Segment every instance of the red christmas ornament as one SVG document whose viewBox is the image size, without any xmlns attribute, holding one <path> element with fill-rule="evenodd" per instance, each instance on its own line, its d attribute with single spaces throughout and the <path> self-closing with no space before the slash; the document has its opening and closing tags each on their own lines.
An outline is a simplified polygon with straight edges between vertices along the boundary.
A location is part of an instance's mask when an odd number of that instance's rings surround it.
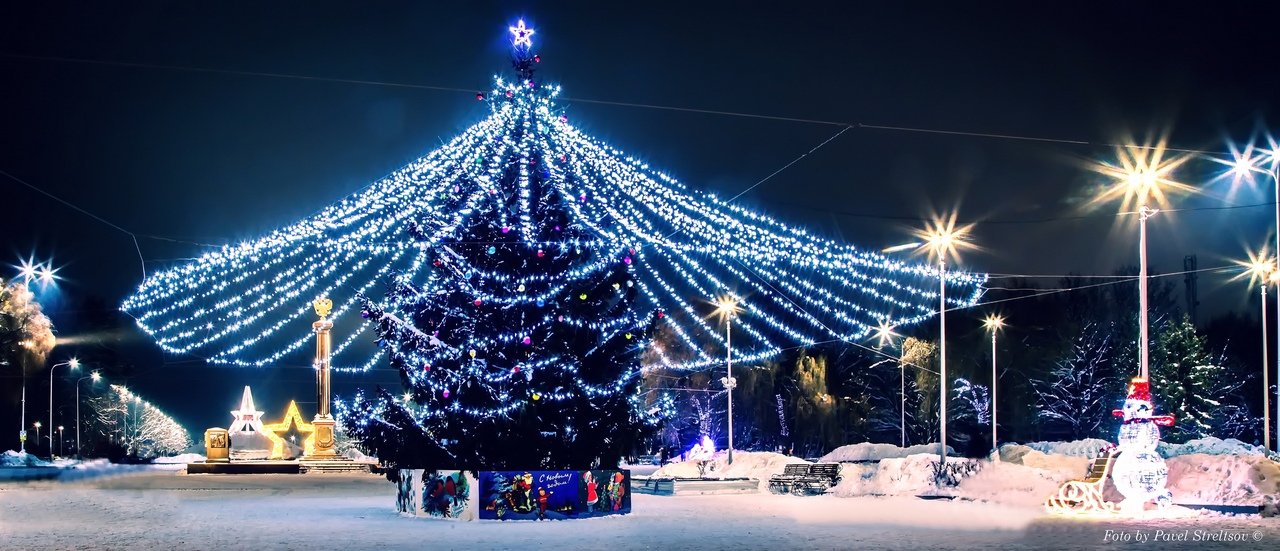
<svg viewBox="0 0 1280 551">
<path fill-rule="evenodd" d="M 632 262 L 631 257 L 628 256 L 623 259 L 624 264 L 630 265 Z"/>
<path fill-rule="evenodd" d="M 480 101 L 484 100 L 484 96 L 485 97 L 483 93 L 478 93 L 476 94 L 476 98 L 479 102 Z"/>
<path fill-rule="evenodd" d="M 504 234 L 509 233 L 509 232 L 511 228 L 509 227 L 503 227 L 500 231 Z"/>
<path fill-rule="evenodd" d="M 562 154 L 559 159 L 563 162 L 564 162 L 567 160 L 567 156 Z"/>
<path fill-rule="evenodd" d="M 664 317 L 665 316 L 664 312 L 660 310 L 660 311 L 657 312 L 657 317 L 660 319 Z"/>
<path fill-rule="evenodd" d="M 477 306 L 477 307 L 482 305 L 482 300 L 478 298 L 476 300 L 475 298 L 474 305 Z"/>
<path fill-rule="evenodd" d="M 443 389 L 442 395 L 444 398 L 448 398 L 450 395 L 450 394 L 449 390 L 445 389 L 444 391 Z"/>
<path fill-rule="evenodd" d="M 533 57 L 533 61 L 536 63 L 540 63 L 541 60 L 540 55 L 536 55 Z"/>
<path fill-rule="evenodd" d="M 428 364 L 427 364 L 423 366 L 423 370 L 424 372 L 428 372 L 431 370 L 431 366 Z"/>
<path fill-rule="evenodd" d="M 568 119 L 569 118 L 565 115 L 561 115 L 559 118 L 562 123 L 566 123 Z"/>
<path fill-rule="evenodd" d="M 510 98 L 513 97 L 513 91 L 509 90 L 507 90 L 506 93 L 506 97 Z"/>
<path fill-rule="evenodd" d="M 522 339 L 522 343 L 525 345 L 530 345 L 531 343 L 531 338 L 527 336 Z"/>
<path fill-rule="evenodd" d="M 537 257 L 541 258 L 545 256 L 545 254 L 543 250 L 538 250 L 537 253 Z"/>
</svg>

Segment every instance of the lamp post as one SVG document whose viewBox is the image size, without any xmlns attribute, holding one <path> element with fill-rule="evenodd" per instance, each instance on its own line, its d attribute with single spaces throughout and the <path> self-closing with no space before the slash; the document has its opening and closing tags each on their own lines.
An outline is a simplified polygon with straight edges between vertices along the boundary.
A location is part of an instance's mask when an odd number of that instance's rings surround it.
<svg viewBox="0 0 1280 551">
<path fill-rule="evenodd" d="M 50 370 L 49 397 L 49 424 L 50 428 L 54 427 L 53 412 L 54 408 L 53 399 L 53 378 L 57 367 L 65 365 L 74 370 L 79 368 L 80 364 L 79 360 L 73 357 L 70 360 L 53 365 Z M 50 444 L 49 451 L 51 457 L 52 455 L 52 430 L 50 430 Z"/>
<path fill-rule="evenodd" d="M 740 310 L 735 299 L 730 294 L 719 298 L 716 311 L 725 321 L 726 351 L 726 377 L 721 380 L 727 390 L 728 444 L 728 464 L 733 464 L 733 407 L 732 392 L 736 385 L 736 379 L 732 376 L 731 363 L 731 321 Z"/>
<path fill-rule="evenodd" d="M 1194 192 L 1194 187 L 1171 180 L 1171 173 L 1192 157 L 1185 155 L 1164 158 L 1169 149 L 1162 140 L 1153 146 L 1124 146 L 1117 148 L 1118 164 L 1099 164 L 1095 170 L 1114 179 L 1114 183 L 1093 199 L 1094 203 L 1105 202 L 1117 197 L 1122 197 L 1122 214 L 1138 214 L 1140 227 L 1139 244 L 1140 269 L 1139 280 L 1139 373 L 1141 378 L 1149 380 L 1148 268 L 1147 255 L 1147 220 L 1160 211 L 1151 204 L 1159 206 L 1166 202 L 1166 191 Z"/>
<path fill-rule="evenodd" d="M 957 216 L 954 212 L 946 218 L 936 218 L 925 228 L 914 233 L 922 241 L 886 248 L 884 253 L 908 250 L 923 251 L 938 262 L 939 298 L 939 305 L 938 309 L 940 333 L 939 339 L 940 381 L 939 387 L 940 403 L 940 465 L 945 466 L 947 455 L 947 381 L 946 328 L 945 318 L 946 306 L 946 262 L 948 258 L 958 258 L 958 249 L 975 247 L 966 240 L 972 224 L 956 227 Z"/>
<path fill-rule="evenodd" d="M 1273 181 L 1276 200 L 1276 241 L 1277 251 L 1280 251 L 1280 146 L 1271 138 L 1271 149 L 1256 157 L 1252 155 L 1252 145 L 1248 146 L 1242 154 L 1237 153 L 1231 165 L 1231 173 L 1238 178 L 1242 177 L 1253 178 L 1253 173 L 1261 173 L 1269 175 Z M 1264 447 L 1270 451 L 1270 390 L 1267 371 L 1269 366 L 1265 349 L 1267 334 L 1265 312 L 1263 318 L 1264 340 L 1263 338 L 1264 356 L 1263 384 L 1264 392 L 1264 422 L 1263 431 Z M 1269 267 L 1271 282 L 1280 276 L 1280 254 Z M 1280 382 L 1280 352 L 1277 352 L 1277 381 Z M 1280 286 L 1276 294 L 1277 312 L 1280 312 Z M 1265 299 L 1267 280 L 1263 278 L 1262 291 Z M 1280 343 L 1280 323 L 1277 323 L 1277 342 Z M 1277 418 L 1280 418 L 1280 399 L 1277 399 Z M 1258 165 L 1267 162 L 1271 163 L 1268 168 L 1260 168 Z M 1264 274 L 1252 274 L 1256 276 Z"/>
<path fill-rule="evenodd" d="M 991 334 L 991 350 L 992 372 L 991 395 L 992 448 L 994 460 L 999 461 L 999 452 L 997 432 L 997 388 L 998 384 L 997 361 L 997 333 L 1002 329 L 1004 321 L 1002 317 L 997 315 L 988 315 L 984 320 L 984 325 Z"/>
<path fill-rule="evenodd" d="M 63 436 L 64 426 L 60 424 L 57 428 L 59 436 L 59 457 L 62 457 L 64 455 L 63 448 L 63 443 L 64 441 Z"/>
<path fill-rule="evenodd" d="M 900 370 L 900 447 L 905 448 L 905 366 L 899 357 L 897 362 Z M 882 321 L 878 326 L 876 330 L 876 334 L 878 341 L 877 348 L 882 348 L 887 344 L 892 344 L 894 336 L 897 336 L 893 331 L 894 327 L 886 321 Z"/>
<path fill-rule="evenodd" d="M 40 436 L 39 437 L 40 432 L 40 429 L 42 425 L 40 421 L 35 421 L 33 424 L 36 434 L 36 443 L 38 444 Z"/>
<path fill-rule="evenodd" d="M 82 457 L 82 444 L 80 432 L 80 424 L 81 420 L 80 411 L 80 382 L 88 379 L 93 380 L 91 384 L 95 384 L 102 379 L 99 371 L 94 371 L 91 375 L 78 379 L 76 383 L 76 422 L 75 445 L 76 457 Z"/>
<path fill-rule="evenodd" d="M 1270 284 L 1280 282 L 1280 271 L 1277 271 L 1272 259 L 1267 258 L 1265 250 L 1261 253 L 1249 253 L 1249 261 L 1236 263 L 1244 267 L 1246 271 L 1232 279 L 1249 276 L 1251 282 L 1258 282 L 1261 296 L 1262 359 L 1263 405 L 1264 414 L 1263 435 L 1263 442 L 1264 448 L 1270 450 L 1270 414 L 1269 365 L 1267 339 L 1269 333 L 1267 326 L 1267 289 Z"/>
</svg>

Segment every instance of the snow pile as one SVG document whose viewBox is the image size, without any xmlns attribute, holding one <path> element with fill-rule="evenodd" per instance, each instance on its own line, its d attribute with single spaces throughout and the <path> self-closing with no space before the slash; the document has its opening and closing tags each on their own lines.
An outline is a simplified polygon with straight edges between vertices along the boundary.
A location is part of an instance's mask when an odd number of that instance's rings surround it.
<svg viewBox="0 0 1280 551">
<path fill-rule="evenodd" d="M 1074 476 L 1081 476 L 1088 471 L 1092 461 L 1090 457 L 1078 455 L 1050 454 L 1034 449 L 1026 445 L 1014 444 L 1005 444 L 1000 447 L 1000 458 L 1002 462 L 1050 471 L 1069 473 Z"/>
<path fill-rule="evenodd" d="M 1224 440 L 1214 437 L 1207 437 L 1189 441 L 1185 444 L 1159 443 L 1158 453 L 1166 459 L 1179 456 L 1192 454 L 1229 455 L 1246 456 L 1250 455 L 1267 456 L 1267 450 L 1260 446 L 1250 445 L 1236 439 L 1228 439 Z"/>
<path fill-rule="evenodd" d="M 1064 481 L 1084 478 L 1093 461 L 1087 458 L 1062 455 L 1048 455 L 1023 445 L 1006 445 L 1001 447 L 1000 454 L 1001 462 L 985 462 L 981 471 L 961 481 L 952 494 L 976 500 L 1030 507 L 1039 507 L 1047 497 L 1054 494 Z"/>
<path fill-rule="evenodd" d="M 863 442 L 839 447 L 822 457 L 819 462 L 849 462 L 876 461 L 888 458 L 901 458 L 917 454 L 932 454 L 936 455 L 940 453 L 940 444 L 936 443 L 915 445 L 905 448 L 890 444 L 868 443 Z M 955 451 L 948 446 L 948 453 L 953 455 Z"/>
<path fill-rule="evenodd" d="M 772 452 L 747 452 L 735 450 L 733 465 L 727 463 L 727 452 L 719 452 L 714 455 L 714 459 L 706 462 L 705 471 L 705 478 L 752 478 L 758 480 L 761 491 L 768 491 L 768 479 L 782 473 L 787 464 L 808 463 L 808 461 L 795 457 Z M 700 478 L 699 461 L 671 462 L 651 474 L 651 478 Z"/>
<path fill-rule="evenodd" d="M 378 462 L 378 458 L 367 455 L 360 450 L 352 446 L 351 448 L 341 453 L 343 456 L 354 461 L 363 462 L 370 462 L 374 463 Z"/>
<path fill-rule="evenodd" d="M 931 495 L 938 493 L 934 481 L 933 464 L 938 461 L 938 454 L 922 453 L 903 457 L 882 459 L 876 464 L 843 464 L 841 470 L 842 480 L 827 493 L 842 497 L 906 495 L 904 496 Z M 960 457 L 948 458 L 948 464 L 978 463 L 974 460 Z"/>
<path fill-rule="evenodd" d="M 1280 493 L 1280 463 L 1258 455 L 1225 455 L 1187 454 L 1169 458 L 1166 462 L 1169 470 L 1168 486 L 1176 503 L 1250 505 L 1263 505 L 1268 495 L 1275 501 Z"/>
<path fill-rule="evenodd" d="M 184 464 L 196 462 L 205 462 L 206 456 L 194 453 L 185 453 L 176 456 L 158 457 L 153 459 L 151 463 L 158 464 Z"/>
<path fill-rule="evenodd" d="M 0 466 L 5 467 L 24 467 L 53 466 L 53 464 L 40 459 L 34 455 L 23 452 L 19 452 L 12 450 L 6 450 L 0 457 Z"/>
<path fill-rule="evenodd" d="M 1025 446 L 1045 454 L 1092 458 L 1102 455 L 1102 450 L 1114 446 L 1114 444 L 1106 440 L 1094 438 L 1066 442 L 1034 442 L 1025 444 Z"/>
</svg>

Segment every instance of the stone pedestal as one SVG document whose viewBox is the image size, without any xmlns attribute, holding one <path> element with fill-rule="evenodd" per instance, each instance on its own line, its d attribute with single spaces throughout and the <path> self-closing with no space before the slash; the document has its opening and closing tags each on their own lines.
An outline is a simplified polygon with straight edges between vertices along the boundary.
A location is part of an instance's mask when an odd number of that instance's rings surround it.
<svg viewBox="0 0 1280 551">
<path fill-rule="evenodd" d="M 335 420 L 330 416 L 323 418 L 317 415 L 312 424 L 314 428 L 314 449 L 312 454 L 304 457 L 304 460 L 325 459 L 332 459 L 337 457 L 335 446 L 334 434 Z"/>
<path fill-rule="evenodd" d="M 206 430 L 204 439 L 206 451 L 206 462 L 215 463 L 222 463 L 229 462 L 230 441 L 228 431 L 222 428 L 211 428 Z"/>
</svg>

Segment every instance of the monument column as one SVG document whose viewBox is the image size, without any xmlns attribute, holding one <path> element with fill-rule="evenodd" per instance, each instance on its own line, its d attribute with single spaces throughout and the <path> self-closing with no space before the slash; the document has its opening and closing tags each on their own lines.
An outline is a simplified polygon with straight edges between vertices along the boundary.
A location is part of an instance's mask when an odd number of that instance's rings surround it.
<svg viewBox="0 0 1280 551">
<path fill-rule="evenodd" d="M 314 309 L 320 319 L 313 323 L 313 330 L 316 335 L 316 354 L 312 365 L 316 369 L 317 393 L 317 413 L 313 420 L 314 430 L 314 455 L 307 459 L 337 458 L 334 446 L 334 431 L 335 421 L 330 412 L 330 360 L 331 338 L 330 331 L 334 325 L 327 317 L 332 307 L 332 301 L 327 298 L 320 298 L 313 303 Z"/>
</svg>

